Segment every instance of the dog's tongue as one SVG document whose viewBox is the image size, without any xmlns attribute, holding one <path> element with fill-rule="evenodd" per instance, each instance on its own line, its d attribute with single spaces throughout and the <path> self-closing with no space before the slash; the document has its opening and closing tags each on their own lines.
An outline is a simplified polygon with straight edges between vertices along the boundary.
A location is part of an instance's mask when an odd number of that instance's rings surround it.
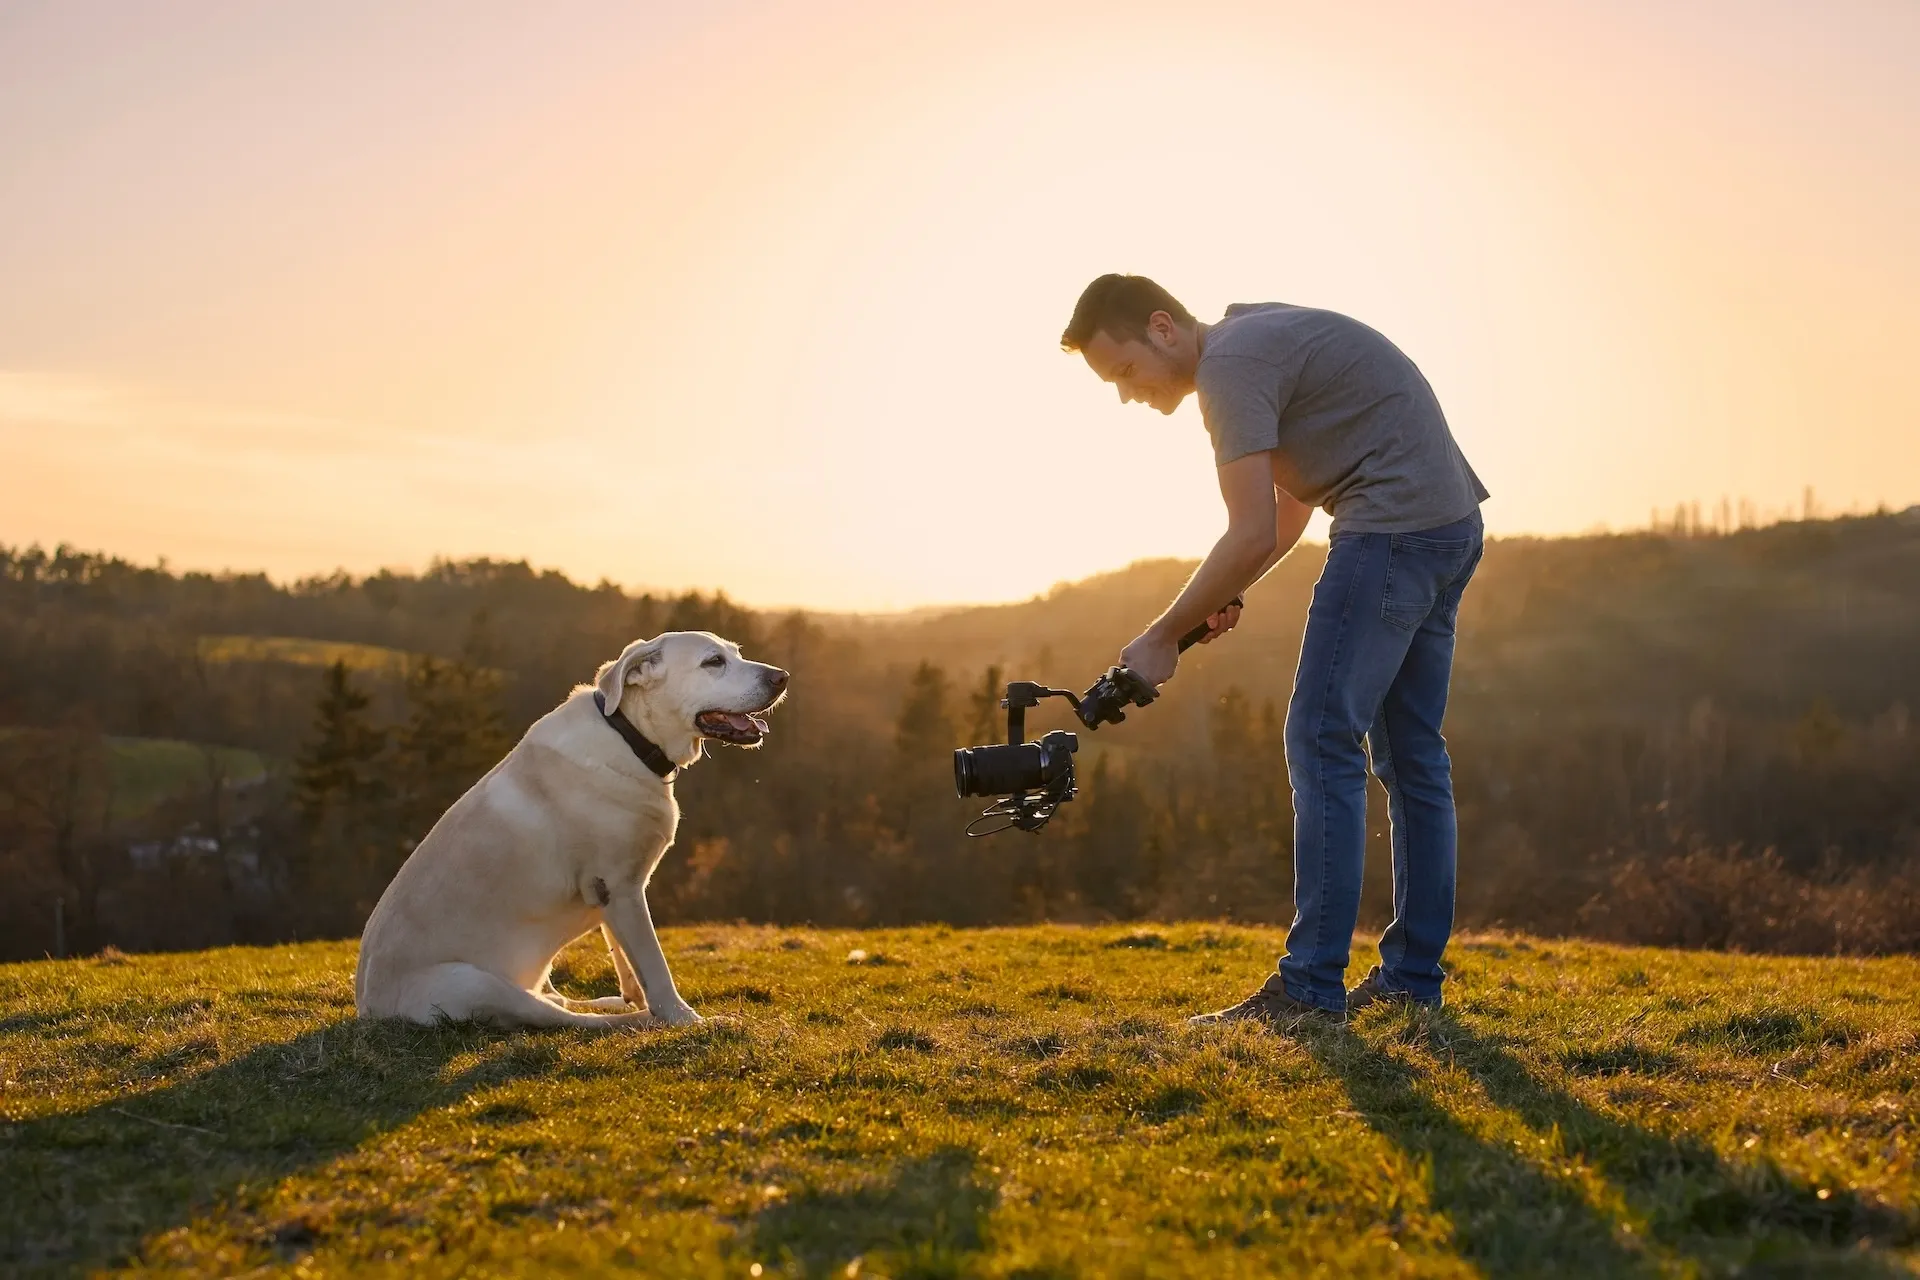
<svg viewBox="0 0 1920 1280">
<path fill-rule="evenodd" d="M 766 722 L 759 716 L 746 713 L 722 712 L 714 712 L 709 714 L 735 731 L 745 734 L 754 733 L 765 734 L 769 731 Z"/>
</svg>

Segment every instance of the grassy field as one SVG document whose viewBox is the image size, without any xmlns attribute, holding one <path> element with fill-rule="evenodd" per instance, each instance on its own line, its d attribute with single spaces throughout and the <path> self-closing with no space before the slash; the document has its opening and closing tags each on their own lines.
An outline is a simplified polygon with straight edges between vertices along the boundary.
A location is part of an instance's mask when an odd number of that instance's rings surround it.
<svg viewBox="0 0 1920 1280">
<path fill-rule="evenodd" d="M 216 777 L 230 785 L 256 782 L 265 776 L 269 763 L 258 753 L 240 748 L 213 746 L 179 740 L 114 737 L 105 739 L 109 817 L 115 823 L 141 818 L 163 803 L 190 795 L 204 795 Z M 0 726 L 0 739 L 41 732 L 12 726 Z"/>
<path fill-rule="evenodd" d="M 140 817 L 164 802 L 189 794 L 205 794 L 215 776 L 231 784 L 254 782 L 265 776 L 267 764 L 259 754 L 241 748 L 211 747 L 189 742 L 160 739 L 113 738 L 107 740 L 108 764 L 111 776 L 113 821 L 123 821 Z"/>
<path fill-rule="evenodd" d="M 403 651 L 374 645 L 293 637 L 267 637 L 243 635 L 206 635 L 199 639 L 199 653 L 203 660 L 212 663 L 247 662 L 272 662 L 321 668 L 342 662 L 352 671 L 403 673 L 411 657 Z"/>
<path fill-rule="evenodd" d="M 1323 1275 L 1908 1275 L 1920 1267 L 1920 960 L 1778 960 L 1482 937 L 1457 945 L 1453 1007 L 1439 1016 L 1372 1010 L 1350 1025 L 1282 1037 L 1250 1027 L 1189 1032 L 1181 1016 L 1240 997 L 1272 963 L 1277 933 L 1196 925 L 863 933 L 711 927 L 667 931 L 682 990 L 715 1021 L 695 1029 L 598 1035 L 359 1024 L 351 1019 L 352 944 L 0 965 L 0 1273 L 127 1271 L 325 1275 L 591 1274 L 880 1276 Z M 568 953 L 562 986 L 585 995 L 614 991 L 605 957 L 582 945 Z"/>
</svg>

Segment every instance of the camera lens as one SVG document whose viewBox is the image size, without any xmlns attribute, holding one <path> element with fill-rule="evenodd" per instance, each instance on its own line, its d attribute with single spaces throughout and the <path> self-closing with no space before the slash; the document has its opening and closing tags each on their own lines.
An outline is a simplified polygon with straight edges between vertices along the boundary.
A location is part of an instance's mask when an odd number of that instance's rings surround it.
<svg viewBox="0 0 1920 1280">
<path fill-rule="evenodd" d="M 991 745 L 955 750 L 955 777 L 957 793 L 962 797 L 1002 795 L 1043 785 L 1043 751 L 1037 743 L 1027 743 L 1016 745 Z"/>
<path fill-rule="evenodd" d="M 955 790 L 959 796 L 994 796 L 1043 787 L 1059 778 L 1071 765 L 1071 754 L 1078 746 L 1074 735 L 1056 731 L 1045 736 L 1041 741 L 1014 745 L 992 745 L 958 749 L 954 753 Z"/>
</svg>

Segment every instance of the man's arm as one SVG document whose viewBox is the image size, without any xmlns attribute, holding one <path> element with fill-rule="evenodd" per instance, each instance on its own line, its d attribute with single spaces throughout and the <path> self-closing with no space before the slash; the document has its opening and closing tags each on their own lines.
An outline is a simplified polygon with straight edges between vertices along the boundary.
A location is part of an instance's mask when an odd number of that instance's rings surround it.
<svg viewBox="0 0 1920 1280">
<path fill-rule="evenodd" d="M 1276 484 L 1275 495 L 1277 500 L 1275 550 L 1254 578 L 1255 583 L 1261 580 L 1289 554 L 1303 535 L 1314 509 L 1296 499 Z M 1198 643 L 1211 643 L 1238 625 L 1242 612 L 1241 604 L 1230 604 L 1207 618 L 1209 632 Z"/>
<path fill-rule="evenodd" d="M 1279 508 L 1269 452 L 1263 451 L 1238 458 L 1217 468 L 1220 487 L 1228 515 L 1228 527 L 1171 606 L 1121 653 L 1122 662 L 1156 687 L 1172 675 L 1178 659 L 1177 638 L 1219 611 L 1222 604 L 1241 592 L 1277 560 Z"/>
<path fill-rule="evenodd" d="M 1256 575 L 1254 581 L 1262 580 L 1297 544 L 1303 535 L 1315 508 L 1300 501 L 1276 485 L 1275 496 L 1277 501 L 1275 546 L 1271 555 Z"/>
</svg>

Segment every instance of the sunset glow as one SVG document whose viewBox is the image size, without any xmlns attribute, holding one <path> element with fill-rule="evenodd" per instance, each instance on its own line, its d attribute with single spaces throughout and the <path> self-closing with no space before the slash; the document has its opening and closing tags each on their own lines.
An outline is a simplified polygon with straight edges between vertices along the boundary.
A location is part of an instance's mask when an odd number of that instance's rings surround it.
<svg viewBox="0 0 1920 1280">
<path fill-rule="evenodd" d="M 1115 1 L 1103 4 L 648 4 L 0 5 L 0 543 L 65 542 L 173 565 L 302 575 L 488 554 L 641 587 L 720 587 L 751 603 L 865 609 L 1018 597 L 1144 556 L 1201 554 L 1223 524 L 1206 440 L 1191 404 L 1170 419 L 1118 401 L 1056 342 L 1080 287 L 1110 269 L 1150 273 L 1205 318 L 1234 301 L 1281 300 L 1341 309 L 1386 332 L 1423 367 L 1487 487 L 1496 535 L 1644 525 L 1651 507 L 1747 500 L 1771 512 L 1920 503 L 1920 243 L 1920 10 L 1910 3 L 1297 6 L 1238 2 L 1193 9 Z"/>
</svg>

